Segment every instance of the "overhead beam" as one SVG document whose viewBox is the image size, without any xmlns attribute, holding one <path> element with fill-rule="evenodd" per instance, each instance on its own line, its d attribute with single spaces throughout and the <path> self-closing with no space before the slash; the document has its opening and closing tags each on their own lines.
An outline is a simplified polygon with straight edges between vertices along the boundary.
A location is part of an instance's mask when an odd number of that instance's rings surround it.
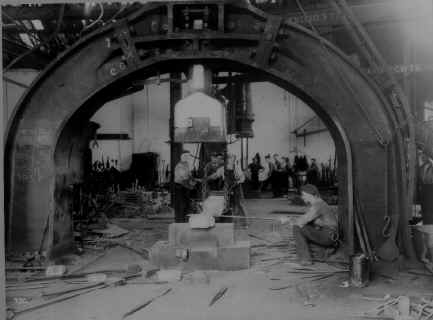
<svg viewBox="0 0 433 320">
<path fill-rule="evenodd" d="M 298 134 L 296 133 L 308 124 L 312 122 L 314 120 L 318 118 L 316 115 L 312 117 L 307 120 L 302 124 L 293 130 L 292 133 Z"/>
<path fill-rule="evenodd" d="M 305 137 L 310 135 L 317 134 L 323 132 L 329 131 L 328 129 L 324 128 L 325 129 L 321 129 L 309 131 L 305 131 L 302 133 L 295 133 L 295 134 L 297 138 L 300 137 Z"/>
<path fill-rule="evenodd" d="M 10 78 L 6 76 L 3 76 L 3 80 L 5 81 L 13 84 L 23 88 L 28 89 L 29 87 L 28 85 L 17 81 Z"/>
<path fill-rule="evenodd" d="M 421 16 L 413 10 L 408 10 L 408 6 L 399 5 L 394 2 L 373 2 L 366 4 L 349 5 L 350 7 L 360 23 L 365 24 L 406 21 L 425 18 L 429 18 L 430 12 L 425 12 L 423 16 Z M 309 26 L 311 24 L 318 28 L 322 27 L 337 26 L 342 26 L 343 22 L 340 16 L 331 8 L 325 8 L 327 9 L 311 10 L 307 10 L 305 16 L 300 12 L 281 12 L 277 13 L 285 17 L 285 21 Z"/>
<path fill-rule="evenodd" d="M 405 20 L 418 18 L 413 11 L 409 11 L 403 6 L 399 6 L 400 2 L 386 0 L 378 1 L 351 1 L 350 7 L 361 23 Z M 312 9 L 306 5 L 306 17 L 297 8 L 278 5 L 256 5 L 260 8 L 270 13 L 279 15 L 284 17 L 287 22 L 293 22 L 301 24 L 307 24 L 311 23 L 317 27 L 323 26 L 338 25 L 342 24 L 341 18 L 328 6 L 321 5 L 319 9 Z M 17 6 L 13 6 L 7 5 L 2 7 L 3 11 L 10 16 L 18 20 L 28 20 L 39 19 L 43 21 L 49 21 L 56 20 L 59 4 L 47 4 L 39 7 Z M 65 21 L 71 20 L 96 19 L 99 15 L 98 6 L 95 6 L 87 16 L 84 15 L 84 10 L 83 5 L 71 3 L 67 5 L 64 17 Z M 117 4 L 104 4 L 104 21 L 116 14 L 121 7 Z M 9 23 L 6 28 L 13 28 Z M 426 12 L 426 16 L 430 13 Z"/>
</svg>

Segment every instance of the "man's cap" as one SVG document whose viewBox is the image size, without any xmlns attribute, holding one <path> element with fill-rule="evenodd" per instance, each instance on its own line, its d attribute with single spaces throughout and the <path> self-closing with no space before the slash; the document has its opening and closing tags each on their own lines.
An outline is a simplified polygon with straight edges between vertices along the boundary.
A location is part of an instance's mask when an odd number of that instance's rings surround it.
<svg viewBox="0 0 433 320">
<path fill-rule="evenodd" d="M 186 154 L 186 153 L 190 154 L 190 151 L 188 150 L 182 150 L 181 154 Z"/>
<path fill-rule="evenodd" d="M 310 184 L 306 184 L 306 185 L 301 186 L 300 191 L 303 192 L 308 193 L 315 196 L 319 197 L 320 195 L 320 193 L 318 189 L 315 185 Z"/>
</svg>

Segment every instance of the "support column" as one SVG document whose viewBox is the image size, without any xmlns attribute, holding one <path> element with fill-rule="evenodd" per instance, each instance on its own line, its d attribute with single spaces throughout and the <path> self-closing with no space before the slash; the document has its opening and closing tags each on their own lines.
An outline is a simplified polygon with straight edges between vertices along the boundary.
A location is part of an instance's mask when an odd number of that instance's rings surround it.
<svg viewBox="0 0 433 320">
<path fill-rule="evenodd" d="M 247 136 L 246 141 L 246 150 L 245 169 L 247 169 L 249 164 L 249 139 Z"/>
<path fill-rule="evenodd" d="M 176 165 L 180 159 L 180 155 L 182 150 L 182 143 L 174 143 L 174 125 L 175 105 L 181 98 L 181 85 L 180 81 L 170 81 L 170 110 L 169 127 L 170 149 L 170 181 L 171 203 L 172 207 L 175 208 L 175 203 L 176 199 L 174 179 L 174 170 Z M 174 80 L 181 80 L 181 73 L 170 73 L 170 78 Z M 179 213 L 175 211 L 175 217 L 177 221 Z"/>
<path fill-rule="evenodd" d="M 5 289 L 6 285 L 5 280 L 5 229 L 6 231 L 5 224 L 4 214 L 0 214 L 0 318 L 6 319 L 6 300 Z M 3 174 L 4 162 L 4 158 L 2 155 L 0 158 L 0 189 L 4 191 L 4 178 Z M 0 208 L 5 209 L 4 202 L 4 192 L 0 192 Z M 1 133 L 0 138 L 0 149 L 4 151 L 4 146 L 3 142 L 4 132 L 5 128 L 3 127 L 2 135 Z M 4 113 L 0 111 L 0 124 L 4 124 Z M 0 89 L 3 93 L 3 88 L 0 84 Z M 4 210 L 0 211 L 5 212 Z"/>
<path fill-rule="evenodd" d="M 244 170 L 244 138 L 241 138 L 240 143 L 241 141 L 241 152 L 240 159 L 241 169 Z"/>
</svg>

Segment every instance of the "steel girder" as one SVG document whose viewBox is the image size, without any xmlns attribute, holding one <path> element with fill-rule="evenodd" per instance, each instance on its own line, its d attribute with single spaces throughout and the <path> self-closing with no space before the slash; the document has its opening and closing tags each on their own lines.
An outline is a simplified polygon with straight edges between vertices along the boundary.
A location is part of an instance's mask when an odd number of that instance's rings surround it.
<svg viewBox="0 0 433 320">
<path fill-rule="evenodd" d="M 43 238 L 44 225 L 49 216 L 50 232 L 49 250 L 72 241 L 67 216 L 71 214 L 66 189 L 83 174 L 78 158 L 82 155 L 80 147 L 80 128 L 103 103 L 127 90 L 132 82 L 158 73 L 183 71 L 193 62 L 205 63 L 215 70 L 226 71 L 252 71 L 297 95 L 312 107 L 329 128 L 337 148 L 340 207 L 340 214 L 344 221 L 346 241 L 353 247 L 353 189 L 357 190 L 373 246 L 377 247 L 383 242 L 382 223 L 385 212 L 396 212 L 405 218 L 405 205 L 399 196 L 405 193 L 404 160 L 399 143 L 395 138 L 396 126 L 389 112 L 390 107 L 375 84 L 334 46 L 301 27 L 284 21 L 280 17 L 268 15 L 243 1 L 204 1 L 157 2 L 144 5 L 140 11 L 127 18 L 102 28 L 87 36 L 49 65 L 23 97 L 9 126 L 6 149 L 6 194 L 9 230 L 9 248 L 19 251 L 36 250 Z M 272 125 L 272 119 L 259 119 L 268 122 Z"/>
</svg>

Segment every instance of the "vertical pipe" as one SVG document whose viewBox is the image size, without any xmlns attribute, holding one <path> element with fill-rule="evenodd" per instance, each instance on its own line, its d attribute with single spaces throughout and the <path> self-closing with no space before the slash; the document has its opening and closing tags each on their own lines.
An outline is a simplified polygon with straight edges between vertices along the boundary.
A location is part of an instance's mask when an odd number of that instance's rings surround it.
<svg viewBox="0 0 433 320">
<path fill-rule="evenodd" d="M 249 154 L 248 147 L 248 142 L 249 138 L 247 136 L 247 142 L 246 149 L 247 149 L 245 153 L 246 154 L 245 159 L 245 169 L 248 168 L 248 152 Z"/>
<path fill-rule="evenodd" d="M 241 145 L 241 157 L 240 155 L 241 167 L 243 171 L 244 169 L 244 140 L 241 136 L 241 141 L 240 139 Z"/>
<path fill-rule="evenodd" d="M 174 176 L 174 172 L 175 166 L 179 159 L 180 155 L 180 151 L 181 143 L 174 143 L 174 121 L 175 107 L 176 103 L 180 100 L 181 96 L 181 85 L 180 81 L 175 80 L 181 80 L 181 73 L 172 73 L 169 78 L 174 79 L 170 83 L 170 105 L 169 128 L 170 150 L 170 183 L 171 203 L 173 208 L 174 206 L 176 196 L 175 193 Z M 180 213 L 175 212 L 175 216 Z"/>
<path fill-rule="evenodd" d="M 6 309 L 5 282 L 5 228 L 5 214 L 0 214 L 0 318 L 6 319 Z M 4 178 L 3 174 L 4 164 L 4 158 L 2 155 L 0 158 L 0 189 L 4 191 Z M 0 208 L 4 209 L 4 192 L 0 192 Z M 5 114 L 2 112 L 0 112 L 0 122 L 3 126 L 6 123 L 4 118 Z M 0 134 L 0 149 L 4 151 L 3 134 Z M 0 86 L 1 93 L 3 91 L 3 87 L 4 81 Z M 8 236 L 11 234 L 9 229 Z M 2 55 L 0 52 L 0 58 Z M 0 31 L 1 36 L 2 31 Z"/>
<path fill-rule="evenodd" d="M 346 163 L 346 171 L 347 209 L 347 238 L 348 251 L 350 255 L 354 254 L 355 250 L 354 241 L 354 177 L 353 166 L 352 151 L 350 143 L 348 138 L 340 123 L 334 118 L 334 122 L 336 126 L 343 143 L 345 157 Z"/>
</svg>

